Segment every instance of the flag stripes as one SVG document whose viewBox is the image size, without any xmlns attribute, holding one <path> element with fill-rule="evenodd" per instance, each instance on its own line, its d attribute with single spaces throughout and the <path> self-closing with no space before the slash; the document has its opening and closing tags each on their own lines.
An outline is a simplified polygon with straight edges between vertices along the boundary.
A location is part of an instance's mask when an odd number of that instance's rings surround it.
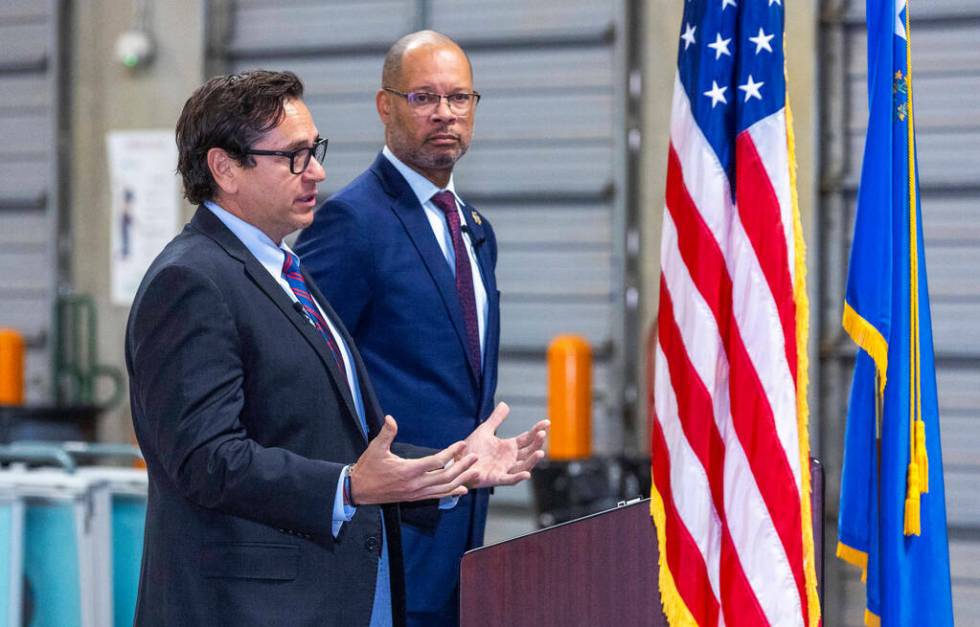
<svg viewBox="0 0 980 627">
<path fill-rule="evenodd" d="M 797 348 L 793 222 L 788 173 L 771 177 L 769 157 L 760 150 L 774 144 L 768 137 L 756 144 L 753 133 L 764 134 L 786 119 L 782 113 L 762 119 L 735 139 L 736 205 L 727 173 L 691 116 L 687 93 L 677 88 L 674 98 L 663 231 L 661 292 L 654 379 L 653 468 L 655 492 L 665 503 L 667 564 L 677 585 L 677 593 L 700 625 L 729 624 L 807 625 L 809 617 L 801 500 L 809 495 L 804 491 L 797 413 Z M 678 571 L 670 557 L 673 542 L 682 542 L 685 549 L 675 549 Z M 707 595 L 720 607 L 717 616 L 706 601 Z M 697 566 L 687 563 L 696 550 Z"/>
</svg>

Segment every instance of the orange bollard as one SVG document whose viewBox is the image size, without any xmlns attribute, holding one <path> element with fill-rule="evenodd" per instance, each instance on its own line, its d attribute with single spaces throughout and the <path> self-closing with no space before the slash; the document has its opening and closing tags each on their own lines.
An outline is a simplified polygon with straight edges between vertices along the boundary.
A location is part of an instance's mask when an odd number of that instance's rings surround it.
<svg viewBox="0 0 980 627">
<path fill-rule="evenodd" d="M 24 354 L 25 348 L 23 336 L 13 329 L 5 328 L 0 328 L 0 405 L 22 405 L 24 401 Z"/>
<path fill-rule="evenodd" d="M 548 348 L 548 414 L 551 421 L 549 440 L 549 457 L 553 460 L 566 460 L 588 458 L 591 454 L 591 412 L 592 404 L 591 381 L 591 353 L 589 343 L 581 336 L 564 335 L 555 337 Z"/>
</svg>

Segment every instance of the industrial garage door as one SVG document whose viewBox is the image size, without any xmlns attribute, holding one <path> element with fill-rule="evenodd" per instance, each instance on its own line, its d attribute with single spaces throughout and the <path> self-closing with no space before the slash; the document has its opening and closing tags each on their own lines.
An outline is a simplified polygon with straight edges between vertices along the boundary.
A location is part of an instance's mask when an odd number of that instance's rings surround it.
<svg viewBox="0 0 980 627">
<path fill-rule="evenodd" d="M 0 139 L 0 243 L 0 327 L 10 327 L 24 335 L 27 343 L 26 392 L 28 401 L 50 400 L 50 322 L 58 278 L 58 216 L 62 199 L 58 145 L 62 138 L 59 133 L 63 100 L 60 63 L 62 6 L 59 1 L 5 0 L 0 3 Z"/>
<path fill-rule="evenodd" d="M 505 430 L 511 433 L 527 428 L 546 413 L 545 349 L 553 335 L 575 332 L 589 339 L 597 356 L 594 374 L 594 441 L 599 450 L 619 450 L 622 445 L 622 409 L 626 376 L 624 284 L 625 61 L 623 35 L 623 3 L 586 0 L 521 1 L 436 0 L 296 1 L 271 3 L 256 0 L 211 3 L 211 68 L 217 73 L 257 67 L 294 70 L 306 83 L 306 99 L 322 134 L 330 139 L 324 195 L 339 189 L 369 165 L 383 144 L 383 133 L 373 105 L 385 51 L 399 36 L 421 28 L 432 28 L 454 37 L 471 55 L 480 102 L 473 146 L 456 171 L 457 190 L 493 221 L 499 243 L 498 281 L 502 294 L 502 341 L 498 400 L 506 400 L 514 408 Z M 498 490 L 497 502 L 526 503 L 527 486 Z"/>
</svg>

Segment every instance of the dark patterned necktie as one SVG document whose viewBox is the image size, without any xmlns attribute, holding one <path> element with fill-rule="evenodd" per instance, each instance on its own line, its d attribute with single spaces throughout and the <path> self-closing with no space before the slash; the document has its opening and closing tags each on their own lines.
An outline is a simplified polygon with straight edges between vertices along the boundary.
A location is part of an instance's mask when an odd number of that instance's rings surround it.
<svg viewBox="0 0 980 627">
<path fill-rule="evenodd" d="M 481 353 L 478 320 L 473 283 L 473 276 L 468 253 L 462 238 L 460 217 L 453 194 L 448 191 L 442 191 L 432 196 L 432 201 L 446 216 L 450 232 L 455 259 L 455 283 L 463 315 L 466 334 L 467 356 L 474 371 L 479 378 L 481 371 Z"/>
<path fill-rule="evenodd" d="M 329 329 L 326 322 L 308 290 L 305 280 L 300 271 L 299 259 L 295 254 L 285 250 L 285 256 L 282 273 L 304 311 L 308 319 L 319 332 L 330 350 L 340 371 L 345 384 L 347 379 L 343 356 L 337 343 Z"/>
</svg>

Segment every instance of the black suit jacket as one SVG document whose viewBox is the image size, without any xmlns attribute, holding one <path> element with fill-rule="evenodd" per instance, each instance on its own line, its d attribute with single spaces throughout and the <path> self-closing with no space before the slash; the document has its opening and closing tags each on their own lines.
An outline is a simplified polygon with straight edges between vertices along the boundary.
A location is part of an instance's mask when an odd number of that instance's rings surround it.
<svg viewBox="0 0 980 627">
<path fill-rule="evenodd" d="M 137 625 L 365 625 L 369 623 L 382 537 L 380 507 L 363 505 L 335 540 L 330 526 L 336 489 L 342 466 L 354 462 L 382 423 L 382 415 L 359 354 L 345 328 L 309 278 L 306 283 L 351 350 L 359 377 L 370 434 L 362 432 L 347 385 L 323 340 L 275 280 L 238 239 L 204 206 L 151 265 L 135 298 L 127 328 L 126 349 L 134 427 L 149 470 L 149 499 L 136 620 Z M 383 507 L 391 563 L 393 608 L 396 624 L 403 622 L 403 593 L 398 506 Z"/>
</svg>

